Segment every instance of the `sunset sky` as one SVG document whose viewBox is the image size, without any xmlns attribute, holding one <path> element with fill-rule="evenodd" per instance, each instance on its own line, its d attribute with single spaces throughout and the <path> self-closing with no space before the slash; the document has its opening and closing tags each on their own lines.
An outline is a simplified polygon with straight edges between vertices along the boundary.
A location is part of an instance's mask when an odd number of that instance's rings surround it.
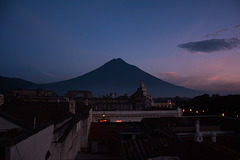
<svg viewBox="0 0 240 160">
<path fill-rule="evenodd" d="M 222 90 L 240 92 L 240 0 L 234 0 L 113 0 L 84 0 L 69 1 L 63 0 L 53 1 L 41 0 L 27 1 L 1 0 L 0 5 L 0 76 L 21 78 L 36 83 L 54 82 L 77 77 L 95 69 L 113 58 L 121 58 L 128 63 L 132 64 L 153 75 L 168 82 L 194 89 L 216 91 Z"/>
</svg>

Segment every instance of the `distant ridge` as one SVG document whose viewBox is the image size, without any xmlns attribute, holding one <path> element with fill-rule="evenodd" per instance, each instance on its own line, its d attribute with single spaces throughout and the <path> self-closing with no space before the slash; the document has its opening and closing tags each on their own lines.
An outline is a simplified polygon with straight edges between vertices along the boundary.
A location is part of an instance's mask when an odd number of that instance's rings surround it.
<svg viewBox="0 0 240 160">
<path fill-rule="evenodd" d="M 7 93 L 9 90 L 22 88 L 33 89 L 41 87 L 37 84 L 35 84 L 31 82 L 21 79 L 17 78 L 11 78 L 0 76 L 0 93 Z"/>
<path fill-rule="evenodd" d="M 35 84 L 31 82 L 20 79 L 3 77 L 0 77 L 0 93 L 6 93 L 10 89 L 22 88 L 31 89 L 41 88 L 46 90 L 50 90 L 55 92 L 59 95 L 65 95 L 68 90 L 88 90 L 92 92 L 94 97 L 105 95 L 111 93 L 117 93 L 118 96 L 122 95 L 126 93 L 129 95 L 133 94 L 139 86 L 142 81 L 147 87 L 147 92 L 154 97 L 172 97 L 176 96 L 183 97 L 193 97 L 201 94 L 204 92 L 189 89 L 166 82 L 147 73 L 135 66 L 127 63 L 120 58 L 116 58 L 118 59 L 113 59 L 96 69 L 81 76 L 71 79 L 57 82 L 53 83 L 41 84 Z"/>
</svg>

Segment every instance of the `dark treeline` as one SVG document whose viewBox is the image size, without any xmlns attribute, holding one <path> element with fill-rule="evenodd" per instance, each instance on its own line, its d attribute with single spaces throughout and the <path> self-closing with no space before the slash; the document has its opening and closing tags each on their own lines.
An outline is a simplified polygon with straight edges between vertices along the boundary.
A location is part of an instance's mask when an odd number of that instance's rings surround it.
<svg viewBox="0 0 240 160">
<path fill-rule="evenodd" d="M 194 115 L 198 114 L 203 115 L 201 114 L 216 115 L 222 115 L 224 112 L 224 116 L 240 117 L 240 95 L 230 95 L 222 96 L 215 94 L 211 95 L 211 96 L 207 94 L 202 94 L 204 95 L 197 96 L 191 99 L 189 98 L 182 98 L 178 97 L 170 98 L 158 98 L 154 100 L 156 101 L 165 102 L 168 100 L 170 100 L 178 106 L 183 109 L 184 109 L 184 114 L 187 115 Z"/>
</svg>

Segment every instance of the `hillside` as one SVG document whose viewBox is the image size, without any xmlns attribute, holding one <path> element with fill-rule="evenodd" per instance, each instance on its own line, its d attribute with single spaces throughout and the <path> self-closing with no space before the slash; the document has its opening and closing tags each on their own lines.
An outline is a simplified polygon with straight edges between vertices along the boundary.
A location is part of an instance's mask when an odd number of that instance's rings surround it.
<svg viewBox="0 0 240 160">
<path fill-rule="evenodd" d="M 35 84 L 31 82 L 21 79 L 17 78 L 11 78 L 0 76 L 0 93 L 4 93 L 4 94 L 8 92 L 8 90 L 16 89 L 20 88 L 35 89 L 41 87 L 37 84 Z"/>
</svg>

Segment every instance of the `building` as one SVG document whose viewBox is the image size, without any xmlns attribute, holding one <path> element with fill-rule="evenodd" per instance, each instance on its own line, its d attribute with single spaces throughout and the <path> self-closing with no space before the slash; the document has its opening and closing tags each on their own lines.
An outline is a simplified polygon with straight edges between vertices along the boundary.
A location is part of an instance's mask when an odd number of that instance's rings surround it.
<svg viewBox="0 0 240 160">
<path fill-rule="evenodd" d="M 164 108 L 176 108 L 176 107 L 175 103 L 172 103 L 171 100 L 169 100 L 165 103 L 161 102 L 155 102 L 154 100 L 154 105 L 155 107 Z"/>
<path fill-rule="evenodd" d="M 131 95 L 130 97 L 126 96 L 122 96 L 118 97 L 114 96 L 107 96 L 103 98 L 92 98 L 89 103 L 93 108 L 93 122 L 97 122 L 102 119 L 104 118 L 104 121 L 113 122 L 139 122 L 144 118 L 148 118 L 171 117 L 181 117 L 182 115 L 182 111 L 180 108 L 176 108 L 174 104 L 168 104 L 172 107 L 165 108 L 159 107 L 154 107 L 153 104 L 153 100 L 151 95 L 147 94 L 147 89 L 143 82 L 140 86 L 136 92 Z"/>
<path fill-rule="evenodd" d="M 13 94 L 8 95 L 0 108 L 0 112 L 1 150 L 1 159 L 10 160 L 16 160 L 49 159 L 54 160 L 73 159 L 76 157 L 77 153 L 83 151 L 88 145 L 88 136 L 92 119 L 92 112 L 91 107 L 85 104 L 86 103 L 75 102 L 74 99 L 69 100 L 64 97 L 58 97 L 53 94 L 49 97 L 46 91 L 37 92 L 33 91 L 24 91 L 24 94 L 18 95 L 14 98 Z M 34 94 L 36 93 L 45 93 L 43 94 Z M 14 92 L 18 94 L 22 92 Z M 32 94 L 25 94 L 30 93 Z"/>
<path fill-rule="evenodd" d="M 133 106 L 133 110 L 144 110 L 152 106 L 153 106 L 153 102 L 152 97 L 151 95 L 147 94 L 147 87 L 143 84 L 145 83 L 141 83 L 140 87 L 138 88 L 136 92 L 131 95 L 131 99 Z"/>
<path fill-rule="evenodd" d="M 239 119 L 214 116 L 204 116 L 202 117 L 174 117 L 148 118 L 144 119 L 140 122 L 106 123 L 92 123 L 92 125 L 89 137 L 89 149 L 92 153 L 97 154 L 114 159 L 136 160 L 143 159 L 152 160 L 156 159 L 173 160 L 171 159 L 180 160 L 200 160 L 205 159 L 232 160 L 236 160 L 240 158 L 240 141 L 239 136 L 240 130 L 240 123 Z M 201 133 L 203 139 L 199 142 L 194 141 L 196 133 Z M 215 140 L 213 136 L 211 136 L 215 134 Z"/>
<path fill-rule="evenodd" d="M 152 106 L 153 104 L 152 96 L 148 94 L 147 93 L 147 89 L 143 82 L 139 87 L 136 92 L 131 95 L 130 97 L 126 95 L 117 97 L 116 94 L 112 93 L 110 93 L 110 95 L 100 98 L 91 98 L 89 102 L 91 106 L 92 106 L 94 111 L 119 111 L 140 110 L 144 110 Z"/>
<path fill-rule="evenodd" d="M 58 96 L 52 91 L 49 91 L 43 90 L 39 88 L 39 89 L 34 90 L 22 89 L 10 90 L 8 93 L 8 97 L 17 97 L 15 98 L 20 97 L 20 98 L 27 97 L 54 97 Z"/>
<path fill-rule="evenodd" d="M 114 97 L 110 96 L 105 96 L 107 97 L 99 98 L 91 98 L 89 101 L 89 105 L 91 105 L 92 106 L 94 111 L 122 111 L 133 110 L 133 106 L 131 102 L 129 97 L 127 96 Z"/>
<path fill-rule="evenodd" d="M 142 122 L 140 121 L 144 118 L 151 118 L 170 117 L 181 117 L 182 115 L 182 110 L 179 108 L 175 109 L 169 110 L 153 110 L 137 111 L 133 110 L 129 111 L 93 111 L 92 114 L 92 118 L 93 122 L 97 122 L 104 117 L 106 119 L 110 122 Z"/>
</svg>

